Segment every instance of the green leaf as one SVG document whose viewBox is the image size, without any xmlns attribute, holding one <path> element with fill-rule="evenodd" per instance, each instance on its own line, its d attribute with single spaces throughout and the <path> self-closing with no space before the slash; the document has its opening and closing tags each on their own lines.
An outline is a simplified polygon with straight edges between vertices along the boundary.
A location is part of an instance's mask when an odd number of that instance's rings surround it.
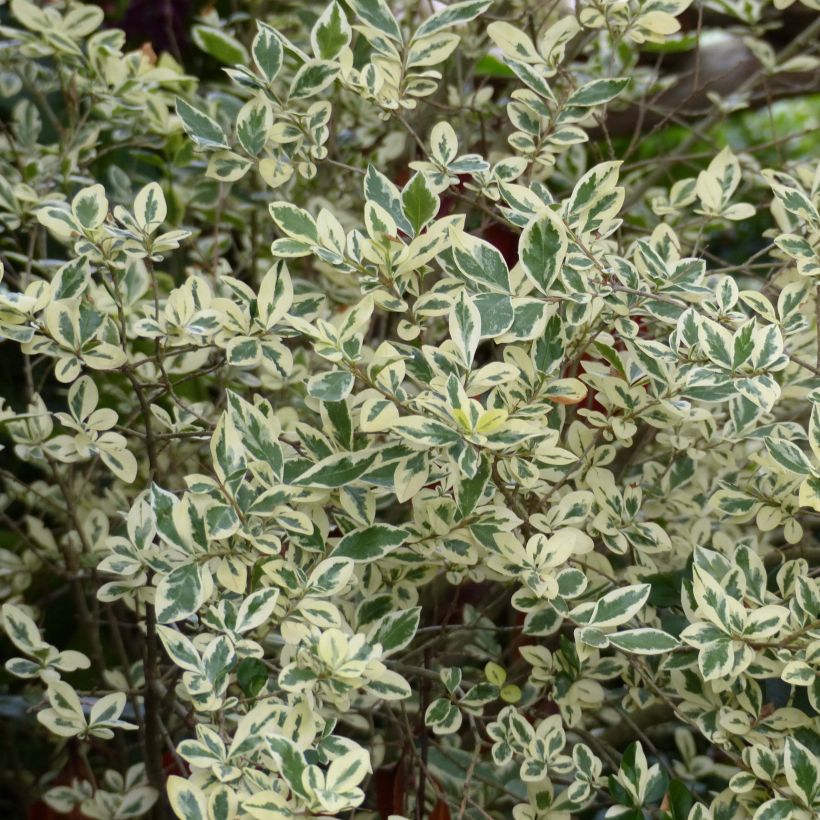
<svg viewBox="0 0 820 820">
<path fill-rule="evenodd" d="M 169 801 L 175 815 L 181 820 L 207 820 L 208 816 L 207 802 L 204 794 L 199 787 L 182 777 L 173 775 L 168 778 L 167 787 Z"/>
<path fill-rule="evenodd" d="M 463 717 L 458 707 L 446 698 L 438 698 L 429 704 L 424 717 L 425 725 L 431 728 L 436 735 L 452 734 L 459 729 L 463 721 Z"/>
<path fill-rule="evenodd" d="M 784 439 L 766 437 L 765 442 L 767 450 L 774 460 L 789 471 L 802 476 L 810 475 L 813 471 L 812 466 L 805 454 L 793 443 Z"/>
<path fill-rule="evenodd" d="M 413 228 L 414 234 L 418 234 L 423 226 L 436 215 L 440 204 L 439 197 L 430 190 L 423 174 L 416 172 L 404 188 L 401 195 L 401 199 L 403 211 Z"/>
<path fill-rule="evenodd" d="M 268 745 L 273 756 L 281 762 L 281 772 L 293 792 L 304 798 L 309 797 L 303 785 L 303 775 L 307 766 L 303 754 L 292 740 L 286 737 L 277 735 L 269 735 L 266 739 Z"/>
<path fill-rule="evenodd" d="M 767 801 L 759 806 L 755 812 L 753 820 L 794 820 L 797 811 L 797 807 L 792 800 L 779 797 Z"/>
<path fill-rule="evenodd" d="M 712 642 L 700 650 L 698 659 L 699 667 L 705 681 L 715 680 L 730 674 L 735 661 L 731 640 L 727 638 Z"/>
<path fill-rule="evenodd" d="M 469 370 L 471 366 L 480 338 L 481 318 L 479 313 L 466 291 L 462 290 L 454 305 L 449 318 L 450 335 L 461 355 L 462 361 Z"/>
<path fill-rule="evenodd" d="M 206 25 L 196 25 L 191 28 L 192 41 L 203 51 L 226 65 L 245 64 L 249 59 L 247 50 L 238 40 L 226 31 Z"/>
<path fill-rule="evenodd" d="M 293 79 L 290 87 L 289 96 L 291 100 L 305 99 L 318 94 L 332 83 L 338 74 L 339 68 L 336 63 L 322 60 L 311 60 L 301 67 Z"/>
<path fill-rule="evenodd" d="M 461 475 L 456 493 L 456 498 L 458 505 L 458 514 L 461 519 L 465 518 L 471 514 L 482 495 L 489 481 L 491 470 L 490 458 L 485 452 L 480 459 L 478 467 L 473 477 L 467 478 Z"/>
<path fill-rule="evenodd" d="M 265 23 L 257 21 L 258 30 L 252 45 L 253 60 L 260 72 L 270 85 L 280 71 L 283 61 L 283 48 L 277 32 Z"/>
<path fill-rule="evenodd" d="M 453 234 L 452 252 L 454 262 L 461 273 L 472 283 L 479 285 L 482 290 L 488 289 L 505 294 L 510 293 L 509 271 L 504 258 L 498 250 L 487 241 L 464 234 Z M 482 314 L 482 327 L 486 322 L 486 317 Z M 482 335 L 489 335 L 483 332 Z"/>
<path fill-rule="evenodd" d="M 364 191 L 366 199 L 374 202 L 388 212 L 395 222 L 398 228 L 409 236 L 413 235 L 414 229 L 404 213 L 402 206 L 402 196 L 398 188 L 386 176 L 376 169 L 373 165 L 369 164 L 365 175 L 364 186 Z"/>
<path fill-rule="evenodd" d="M 489 8 L 494 0 L 465 0 L 461 2 L 453 3 L 427 17 L 417 30 L 413 39 L 417 39 L 429 35 L 448 27 L 473 20 Z"/>
<path fill-rule="evenodd" d="M 376 524 L 350 533 L 343 537 L 332 553 L 332 558 L 347 558 L 361 562 L 369 562 L 383 557 L 399 547 L 409 536 L 409 532 L 401 528 L 385 524 Z"/>
<path fill-rule="evenodd" d="M 301 240 L 316 245 L 320 245 L 316 222 L 308 212 L 289 203 L 282 201 L 270 203 L 269 208 L 271 216 L 279 228 L 291 238 Z"/>
<path fill-rule="evenodd" d="M 273 470 L 277 477 L 281 477 L 284 464 L 282 449 L 273 433 L 271 422 L 260 410 L 243 399 L 237 394 L 229 390 L 225 392 L 227 408 L 234 426 L 239 433 L 242 445 L 252 458 L 267 463 Z"/>
<path fill-rule="evenodd" d="M 388 4 L 383 0 L 348 0 L 350 6 L 359 18 L 394 41 L 402 43 L 402 36 L 398 24 Z"/>
<path fill-rule="evenodd" d="M 186 671 L 197 672 L 201 670 L 201 658 L 193 644 L 185 635 L 173 628 L 159 624 L 157 628 L 157 632 L 169 656 L 177 666 Z"/>
<path fill-rule="evenodd" d="M 808 748 L 794 738 L 787 736 L 785 745 L 784 766 L 785 775 L 789 785 L 801 801 L 808 807 L 812 807 L 817 796 L 820 792 L 820 761 Z"/>
<path fill-rule="evenodd" d="M 258 156 L 266 145 L 268 133 L 273 123 L 273 115 L 267 101 L 263 99 L 256 99 L 250 101 L 242 107 L 237 117 L 236 124 L 236 134 L 240 143 L 247 153 L 252 156 Z"/>
<path fill-rule="evenodd" d="M 598 79 L 585 84 L 568 98 L 565 105 L 569 107 L 573 106 L 586 107 L 595 106 L 608 102 L 618 95 L 629 83 L 629 78 L 617 78 L 615 79 Z"/>
<path fill-rule="evenodd" d="M 102 185 L 96 184 L 81 190 L 72 201 L 72 213 L 78 223 L 87 230 L 93 230 L 101 225 L 108 213 L 109 204 L 105 194 L 105 190 Z"/>
<path fill-rule="evenodd" d="M 606 627 L 617 626 L 628 621 L 642 609 L 652 588 L 649 584 L 637 584 L 617 589 L 604 595 L 595 605 L 587 625 L 598 627 Z"/>
<path fill-rule="evenodd" d="M 674 778 L 669 785 L 667 793 L 670 812 L 671 816 L 668 820 L 689 820 L 689 813 L 694 802 L 692 794 L 683 782 Z"/>
<path fill-rule="evenodd" d="M 184 128 L 194 142 L 200 147 L 210 149 L 223 148 L 228 149 L 227 137 L 218 123 L 203 111 L 178 97 L 176 101 L 176 112 L 182 122 Z"/>
<path fill-rule="evenodd" d="M 421 607 L 415 607 L 399 612 L 391 612 L 377 621 L 368 632 L 367 640 L 371 645 L 378 643 L 382 645 L 383 650 L 387 654 L 403 649 L 411 642 L 418 628 L 421 614 Z"/>
<path fill-rule="evenodd" d="M 167 217 L 167 206 L 163 191 L 159 184 L 155 182 L 151 182 L 142 188 L 136 196 L 134 206 L 134 216 L 137 223 L 144 231 L 150 233 L 160 227 Z"/>
<path fill-rule="evenodd" d="M 194 562 L 177 568 L 161 579 L 157 586 L 155 604 L 158 623 L 168 623 L 182 620 L 191 616 L 202 606 L 209 596 L 211 584 L 206 587 L 201 570 Z"/>
<path fill-rule="evenodd" d="M 236 671 L 237 681 L 245 694 L 251 698 L 255 698 L 259 693 L 266 683 L 268 679 L 268 672 L 267 668 L 263 662 L 256 658 L 245 658 L 237 664 Z"/>
<path fill-rule="evenodd" d="M 325 402 L 338 402 L 347 397 L 350 393 L 356 380 L 351 373 L 341 370 L 334 370 L 312 376 L 307 383 L 307 391 L 310 396 Z"/>
<path fill-rule="evenodd" d="M 325 458 L 298 476 L 292 483 L 303 486 L 338 487 L 354 481 L 367 471 L 376 459 L 377 453 L 360 451 L 354 454 L 338 454 Z"/>
<path fill-rule="evenodd" d="M 274 610 L 279 593 L 279 589 L 271 588 L 263 588 L 244 598 L 237 613 L 235 630 L 240 633 L 249 631 L 262 625 L 270 618 Z"/>
<path fill-rule="evenodd" d="M 607 636 L 609 643 L 625 652 L 649 655 L 666 653 L 673 650 L 679 646 L 678 640 L 661 630 L 650 628 L 637 628 L 639 629 L 625 630 Z"/>
<path fill-rule="evenodd" d="M 352 30 L 340 5 L 334 0 L 325 10 L 319 18 L 311 31 L 311 43 L 315 56 L 324 60 L 333 60 L 350 42 Z"/>
<path fill-rule="evenodd" d="M 568 245 L 568 240 L 562 222 L 554 212 L 546 210 L 528 224 L 522 233 L 519 242 L 519 256 L 523 269 L 542 294 L 549 295 L 551 286 L 557 277 L 565 258 Z"/>
</svg>

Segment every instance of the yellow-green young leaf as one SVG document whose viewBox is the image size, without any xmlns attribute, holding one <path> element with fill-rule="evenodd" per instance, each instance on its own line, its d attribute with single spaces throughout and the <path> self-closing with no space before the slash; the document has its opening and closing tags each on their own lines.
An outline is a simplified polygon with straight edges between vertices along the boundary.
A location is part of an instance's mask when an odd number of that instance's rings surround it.
<svg viewBox="0 0 820 820">
<path fill-rule="evenodd" d="M 705 171 L 701 171 L 697 177 L 696 191 L 702 207 L 707 213 L 718 213 L 721 207 L 723 196 L 719 182 L 716 178 Z"/>
<path fill-rule="evenodd" d="M 485 665 L 484 672 L 486 679 L 492 684 L 499 687 L 503 686 L 507 677 L 507 673 L 498 663 L 490 662 Z"/>
<path fill-rule="evenodd" d="M 182 777 L 173 775 L 168 778 L 167 785 L 168 798 L 172 809 L 179 820 L 209 820 L 207 803 L 205 795 L 199 787 Z"/>
<path fill-rule="evenodd" d="M 349 45 L 351 39 L 352 31 L 344 12 L 338 2 L 333 0 L 319 17 L 311 32 L 311 44 L 316 57 L 323 60 L 332 60 L 337 57 L 342 50 Z"/>
<path fill-rule="evenodd" d="M 547 209 L 539 215 L 526 226 L 519 240 L 519 257 L 525 273 L 541 293 L 547 295 L 561 269 L 567 252 L 568 240 L 564 226 L 557 214 Z"/>
<path fill-rule="evenodd" d="M 223 30 L 208 25 L 194 25 L 191 30 L 191 35 L 194 42 L 199 48 L 222 63 L 227 65 L 248 63 L 248 53 L 244 46 L 234 36 Z"/>
<path fill-rule="evenodd" d="M 205 112 L 182 99 L 177 97 L 176 104 L 176 112 L 184 128 L 191 138 L 198 146 L 208 149 L 228 149 L 227 137 L 219 124 Z"/>
<path fill-rule="evenodd" d="M 106 197 L 104 186 L 97 184 L 81 190 L 73 199 L 71 207 L 74 218 L 79 225 L 86 230 L 93 230 L 102 224 L 108 213 L 108 201 Z"/>
<path fill-rule="evenodd" d="M 363 529 L 352 532 L 343 537 L 332 553 L 332 558 L 346 558 L 360 562 L 369 562 L 383 557 L 398 548 L 410 536 L 408 531 L 391 525 L 383 524 L 375 524 Z"/>
</svg>

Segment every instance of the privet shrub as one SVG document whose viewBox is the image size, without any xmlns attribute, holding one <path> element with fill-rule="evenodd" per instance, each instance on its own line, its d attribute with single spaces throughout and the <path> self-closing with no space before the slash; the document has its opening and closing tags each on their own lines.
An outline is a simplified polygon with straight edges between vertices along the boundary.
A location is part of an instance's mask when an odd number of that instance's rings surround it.
<svg viewBox="0 0 820 820">
<path fill-rule="evenodd" d="M 147 46 L 129 51 L 97 6 L 13 0 L 2 12 L 0 176 L 4 390 L 2 617 L 8 655 L 3 686 L 7 771 L 21 805 L 36 798 L 72 817 L 262 818 L 619 818 L 805 820 L 820 813 L 820 593 L 814 532 L 820 507 L 820 378 L 817 311 L 820 184 L 815 111 L 773 101 L 786 74 L 794 95 L 816 82 L 817 5 L 751 2 L 698 7 L 678 33 L 688 0 L 626 0 L 561 4 L 467 0 L 447 5 L 360 0 L 272 8 L 263 20 L 208 11 L 191 32 L 206 83 Z M 730 18 L 757 61 L 731 93 L 702 95 L 689 136 L 667 127 L 694 112 L 654 103 L 677 81 L 664 62 L 721 36 Z M 631 118 L 630 134 L 609 133 L 617 116 Z"/>
</svg>

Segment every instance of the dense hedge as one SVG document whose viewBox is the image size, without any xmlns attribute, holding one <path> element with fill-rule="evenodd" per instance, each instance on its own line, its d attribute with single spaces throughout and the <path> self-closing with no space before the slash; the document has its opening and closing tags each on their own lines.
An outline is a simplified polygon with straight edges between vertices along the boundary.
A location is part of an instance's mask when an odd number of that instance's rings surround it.
<svg viewBox="0 0 820 820">
<path fill-rule="evenodd" d="M 0 1 L 0 333 L 2 344 L 0 575 L 5 673 L 0 681 L 7 816 L 117 818 L 417 818 L 804 820 L 820 816 L 820 591 L 815 530 L 820 509 L 820 201 L 817 0 L 763 2 L 466 0 L 459 2 L 230 3 L 185 22 L 193 4 L 137 3 L 123 17 L 130 39 L 91 4 Z"/>
</svg>

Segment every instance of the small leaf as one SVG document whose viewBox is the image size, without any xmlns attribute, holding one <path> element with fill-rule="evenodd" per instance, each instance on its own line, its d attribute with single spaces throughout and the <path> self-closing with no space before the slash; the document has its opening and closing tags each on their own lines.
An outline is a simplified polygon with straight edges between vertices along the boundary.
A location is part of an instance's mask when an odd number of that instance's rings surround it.
<svg viewBox="0 0 820 820">
<path fill-rule="evenodd" d="M 200 49 L 224 64 L 230 65 L 248 63 L 248 53 L 244 46 L 234 37 L 226 31 L 206 25 L 196 25 L 191 28 L 192 40 Z"/>
<path fill-rule="evenodd" d="M 180 98 L 176 99 L 176 111 L 186 131 L 195 143 L 203 148 L 228 148 L 227 137 L 218 123 L 203 111 Z"/>
<path fill-rule="evenodd" d="M 383 557 L 397 548 L 409 537 L 409 531 L 386 524 L 375 524 L 363 529 L 355 531 L 343 537 L 332 553 L 332 558 L 349 558 L 356 561 L 367 562 Z"/>
<path fill-rule="evenodd" d="M 419 233 L 421 229 L 437 213 L 439 206 L 439 197 L 430 190 L 424 176 L 416 172 L 402 191 L 401 198 L 403 211 L 413 228 L 415 234 Z"/>
<path fill-rule="evenodd" d="M 340 5 L 334 0 L 319 17 L 311 32 L 311 44 L 316 57 L 323 60 L 333 60 L 350 42 L 352 30 Z"/>
</svg>

